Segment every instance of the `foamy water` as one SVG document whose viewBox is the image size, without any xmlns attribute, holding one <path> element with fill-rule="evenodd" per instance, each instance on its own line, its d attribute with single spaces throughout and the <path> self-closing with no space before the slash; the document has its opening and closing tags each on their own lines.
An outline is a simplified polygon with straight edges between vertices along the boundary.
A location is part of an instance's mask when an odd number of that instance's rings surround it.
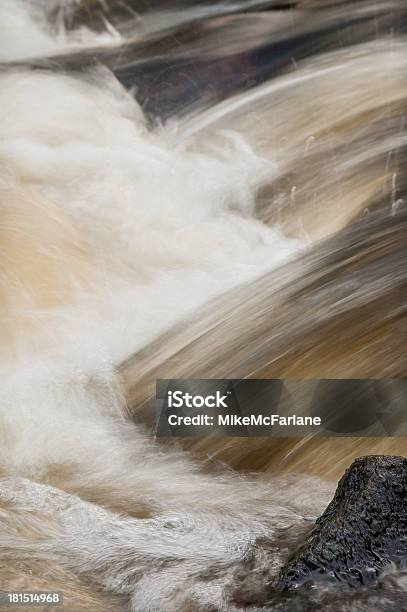
<svg viewBox="0 0 407 612">
<path fill-rule="evenodd" d="M 255 191 L 266 174 L 272 174 L 276 168 L 273 159 L 260 158 L 236 132 L 225 135 L 223 147 L 209 152 L 189 151 L 182 141 L 174 145 L 165 128 L 149 130 L 137 103 L 105 69 L 89 74 L 85 78 L 19 70 L 2 76 L 1 93 L 2 122 L 0 153 L 3 163 L 11 164 L 23 178 L 25 186 L 36 191 L 62 208 L 83 234 L 95 253 L 94 265 L 99 273 L 111 265 L 127 266 L 126 281 L 111 294 L 115 278 L 106 280 L 105 288 L 120 310 L 106 319 L 106 323 L 115 321 L 114 344 L 117 344 L 117 324 L 125 329 L 123 353 L 138 347 L 178 317 L 215 294 L 270 269 L 295 251 L 299 245 L 284 238 L 277 228 L 270 228 L 255 219 L 253 213 Z M 36 14 L 22 9 L 28 3 L 7 3 L 0 8 L 4 13 L 1 23 L 6 24 L 12 16 L 18 27 L 32 28 L 22 36 L 13 36 L 17 46 L 14 57 L 11 41 L 2 41 L 3 59 L 19 59 L 24 54 L 18 47 L 19 41 L 24 40 L 26 55 L 34 56 L 51 50 L 36 43 L 40 35 L 53 43 L 52 51 L 66 49 L 66 40 L 53 39 Z M 93 296 L 91 317 L 95 316 L 95 301 Z"/>
<path fill-rule="evenodd" d="M 124 499 L 166 507 L 185 505 L 193 506 L 199 489 L 209 487 L 209 506 L 220 504 L 218 484 L 192 474 L 196 470 L 178 457 L 164 459 L 133 425 L 121 423 L 122 399 L 115 372 L 118 362 L 212 296 L 272 268 L 296 251 L 300 244 L 284 238 L 277 228 L 270 228 L 254 218 L 254 196 L 259 183 L 276 170 L 273 159 L 259 156 L 236 132 L 225 135 L 223 146 L 206 152 L 192 151 L 180 140 L 174 147 L 173 127 L 149 129 L 138 104 L 106 69 L 71 76 L 43 70 L 31 71 L 21 66 L 3 72 L 0 78 L 0 159 L 3 166 L 3 207 L 17 242 L 6 255 L 14 267 L 3 271 L 2 288 L 13 296 L 12 308 L 3 314 L 4 335 L 1 401 L 2 437 L 0 464 L 4 475 L 55 483 L 50 473 L 61 468 L 60 485 L 69 491 L 97 487 L 112 487 L 119 502 Z M 76 49 L 80 36 L 52 33 L 38 7 L 26 2 L 6 2 L 1 5 L 1 22 L 8 35 L 2 38 L 0 56 L 8 61 L 65 51 L 70 40 Z M 68 282 L 59 306 L 58 284 L 61 277 Z M 19 260 L 16 254 L 28 243 L 34 249 Z M 75 465 L 74 476 L 66 476 L 64 466 Z M 142 457 L 143 468 L 135 467 Z M 51 261 L 57 267 L 47 271 Z"/>
<path fill-rule="evenodd" d="M 142 428 L 125 420 L 118 364 L 213 297 L 269 271 L 300 252 L 311 240 L 305 230 L 301 239 L 286 238 L 278 224 L 263 222 L 255 212 L 256 193 L 279 173 L 279 157 L 272 147 L 259 147 L 236 122 L 222 124 L 224 105 L 214 112 L 213 119 L 197 114 L 152 127 L 132 93 L 126 91 L 109 70 L 103 66 L 71 73 L 28 66 L 29 60 L 76 52 L 80 49 L 118 46 L 126 39 L 107 23 L 105 32 L 97 33 L 83 27 L 67 33 L 54 3 L 3 0 L 0 7 L 0 113 L 0 188 L 3 241 L 0 291 L 5 303 L 0 315 L 1 364 L 0 417 L 0 473 L 4 478 L 0 497 L 6 526 L 0 533 L 3 559 L 31 559 L 36 579 L 53 559 L 57 565 L 56 576 L 64 585 L 64 572 L 87 576 L 108 593 L 125 596 L 129 610 L 181 612 L 193 604 L 195 609 L 235 610 L 226 600 L 225 585 L 236 581 L 235 570 L 253 549 L 260 590 L 265 588 L 263 572 L 274 576 L 294 538 L 280 536 L 286 530 L 304 531 L 328 502 L 333 486 L 316 480 L 259 484 L 232 474 L 208 475 L 179 453 L 164 452 L 153 444 Z M 157 14 L 145 27 L 157 31 L 166 18 Z M 190 138 L 210 123 L 212 132 L 206 139 Z M 257 550 L 256 538 L 269 538 L 270 551 Z M 21 518 L 22 529 L 15 531 L 10 506 Z M 219 573 L 209 585 L 203 574 L 214 569 Z M 29 523 L 34 510 L 39 524 Z M 187 20 L 184 12 L 173 19 Z"/>
</svg>

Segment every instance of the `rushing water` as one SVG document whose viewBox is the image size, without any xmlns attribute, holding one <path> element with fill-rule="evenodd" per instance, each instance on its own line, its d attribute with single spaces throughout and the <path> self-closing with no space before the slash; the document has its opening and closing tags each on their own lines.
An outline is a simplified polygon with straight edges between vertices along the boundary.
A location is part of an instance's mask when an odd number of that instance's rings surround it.
<svg viewBox="0 0 407 612">
<path fill-rule="evenodd" d="M 273 595 L 271 586 L 278 569 L 330 500 L 335 479 L 356 455 L 368 452 L 404 452 L 404 440 L 295 441 L 272 452 L 265 440 L 196 444 L 196 454 L 219 458 L 223 464 L 204 465 L 180 450 L 158 447 L 141 420 L 149 421 L 149 388 L 156 377 L 278 376 L 319 377 L 405 375 L 405 171 L 407 76 L 406 17 L 402 2 L 207 2 L 115 2 L 111 0 L 0 0 L 0 342 L 2 383 L 0 393 L 0 588 L 64 591 L 69 612 L 96 610 L 172 611 L 301 610 L 403 610 L 406 576 L 390 570 L 376 588 L 356 593 L 320 590 L 286 599 Z M 227 470 L 225 464 L 273 473 L 256 478 Z M 274 473 L 281 466 L 304 474 Z"/>
</svg>

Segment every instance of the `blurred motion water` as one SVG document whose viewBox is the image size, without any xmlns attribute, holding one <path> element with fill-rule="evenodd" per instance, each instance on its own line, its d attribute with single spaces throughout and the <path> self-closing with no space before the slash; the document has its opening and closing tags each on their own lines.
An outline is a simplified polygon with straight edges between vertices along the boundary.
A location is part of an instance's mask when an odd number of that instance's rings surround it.
<svg viewBox="0 0 407 612">
<path fill-rule="evenodd" d="M 328 503 L 338 477 L 356 456 L 372 453 L 406 454 L 406 443 L 386 420 L 386 438 L 216 438 L 159 445 L 151 436 L 156 378 L 371 378 L 404 379 L 406 374 L 407 209 L 406 198 L 407 8 L 402 0 L 307 0 L 195 2 L 158 0 L 2 0 L 0 7 L 0 372 L 0 582 L 11 590 L 62 590 L 70 612 L 119 610 L 185 612 L 260 610 L 392 611 L 405 609 L 405 572 L 391 566 L 374 587 L 354 591 L 320 588 L 288 598 L 272 592 L 278 570 Z"/>
</svg>

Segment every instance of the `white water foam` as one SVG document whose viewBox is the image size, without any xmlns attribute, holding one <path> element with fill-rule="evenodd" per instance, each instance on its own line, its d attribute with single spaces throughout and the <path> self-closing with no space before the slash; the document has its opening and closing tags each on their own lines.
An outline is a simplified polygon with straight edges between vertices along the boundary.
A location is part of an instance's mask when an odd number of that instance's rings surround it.
<svg viewBox="0 0 407 612">
<path fill-rule="evenodd" d="M 79 288 L 72 303 L 64 308 L 39 308 L 33 299 L 19 307 L 19 314 L 35 322 L 36 334 L 28 340 L 23 330 L 18 336 L 17 356 L 7 371 L 8 379 L 18 380 L 19 400 L 15 402 L 14 385 L 2 389 L 2 419 L 6 418 L 9 435 L 1 457 L 10 470 L 14 460 L 18 474 L 31 476 L 54 459 L 63 462 L 66 444 L 69 457 L 82 446 L 79 434 L 66 435 L 70 424 L 76 432 L 80 430 L 84 413 L 100 419 L 100 413 L 116 413 L 114 369 L 118 362 L 215 295 L 271 269 L 298 250 L 299 243 L 284 238 L 278 229 L 266 226 L 254 217 L 254 196 L 261 181 L 276 170 L 272 159 L 261 157 L 237 134 L 226 134 L 213 150 L 192 151 L 181 141 L 174 146 L 173 126 L 168 134 L 165 126 L 150 130 L 136 101 L 129 95 L 106 69 L 74 76 L 17 67 L 0 75 L 0 159 L 3 167 L 12 168 L 12 182 L 51 203 L 77 231 L 83 250 L 91 253 L 87 282 L 89 290 Z M 3 24 L 13 24 L 9 37 L 2 41 L 2 58 L 8 60 L 54 51 L 60 44 L 45 27 L 33 2 L 4 2 L 1 7 Z M 58 245 L 46 254 L 57 259 L 61 276 L 75 277 L 75 265 L 58 252 Z M 74 380 L 76 401 L 55 400 L 55 387 L 65 393 Z M 102 403 L 95 402 L 88 380 L 99 380 L 109 391 L 98 396 Z M 40 444 L 26 442 L 35 437 L 36 427 L 43 432 Z M 47 251 L 47 244 L 40 243 L 39 250 Z M 91 443 L 100 448 L 95 436 Z"/>
</svg>

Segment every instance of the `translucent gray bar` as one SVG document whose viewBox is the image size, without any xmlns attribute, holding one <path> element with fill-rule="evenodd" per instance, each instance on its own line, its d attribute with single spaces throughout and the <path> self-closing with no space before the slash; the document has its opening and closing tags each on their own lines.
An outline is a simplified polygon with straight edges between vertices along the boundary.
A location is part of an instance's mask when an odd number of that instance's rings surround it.
<svg viewBox="0 0 407 612">
<path fill-rule="evenodd" d="M 190 379 L 157 380 L 156 405 L 156 436 L 161 437 L 196 437 L 219 436 L 262 437 L 296 437 L 317 436 L 330 437 L 347 436 L 370 437 L 407 436 L 406 408 L 407 404 L 407 379 L 325 379 L 321 380 L 241 379 L 204 380 Z"/>
<path fill-rule="evenodd" d="M 63 605 L 63 593 L 59 591 L 54 592 L 46 591 L 0 591 L 0 605 L 3 607 L 31 607 L 36 606 L 44 608 L 45 607 L 53 607 Z"/>
</svg>

